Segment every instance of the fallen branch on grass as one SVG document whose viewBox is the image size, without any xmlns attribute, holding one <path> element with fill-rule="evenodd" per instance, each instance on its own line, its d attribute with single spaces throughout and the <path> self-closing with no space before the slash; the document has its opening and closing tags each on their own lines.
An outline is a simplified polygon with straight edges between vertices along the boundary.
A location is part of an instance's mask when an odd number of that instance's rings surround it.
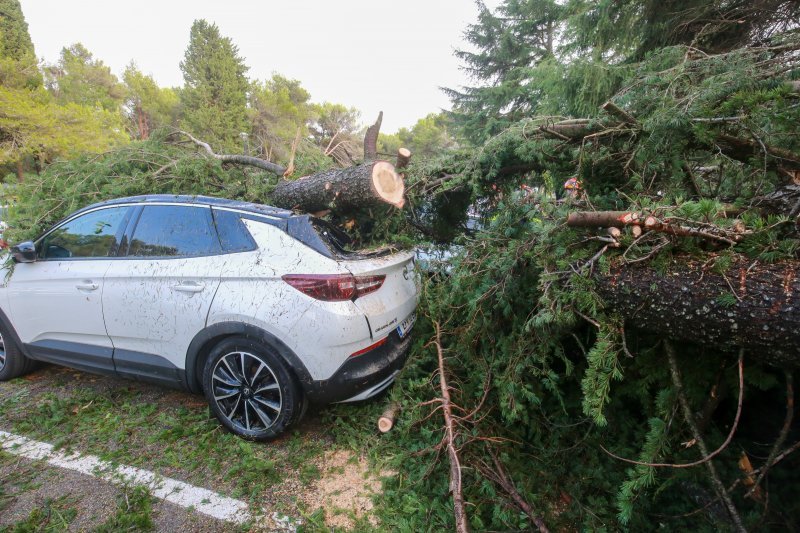
<svg viewBox="0 0 800 533">
<path fill-rule="evenodd" d="M 458 436 L 451 400 L 450 389 L 446 377 L 440 327 L 439 322 L 434 322 L 436 336 L 434 341 L 437 351 L 442 410 L 445 421 L 445 442 L 450 464 L 450 484 L 449 488 L 453 499 L 456 528 L 457 533 L 467 533 L 469 529 L 465 508 L 462 487 L 461 465 L 456 444 Z"/>
</svg>

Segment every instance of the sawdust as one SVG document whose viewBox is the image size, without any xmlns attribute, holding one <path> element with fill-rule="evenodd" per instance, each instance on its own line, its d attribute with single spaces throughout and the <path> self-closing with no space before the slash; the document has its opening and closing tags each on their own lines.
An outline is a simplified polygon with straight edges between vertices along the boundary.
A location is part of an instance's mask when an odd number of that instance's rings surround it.
<svg viewBox="0 0 800 533">
<path fill-rule="evenodd" d="M 381 490 L 381 482 L 378 475 L 370 473 L 366 459 L 348 451 L 339 450 L 325 452 L 317 462 L 321 475 L 303 497 L 304 502 L 313 510 L 324 509 L 326 526 L 333 528 L 351 529 L 355 526 L 353 518 L 359 519 L 366 518 L 373 526 L 377 526 L 377 520 L 372 514 L 373 505 L 372 496 Z M 391 475 L 391 472 L 380 472 L 381 476 Z"/>
</svg>

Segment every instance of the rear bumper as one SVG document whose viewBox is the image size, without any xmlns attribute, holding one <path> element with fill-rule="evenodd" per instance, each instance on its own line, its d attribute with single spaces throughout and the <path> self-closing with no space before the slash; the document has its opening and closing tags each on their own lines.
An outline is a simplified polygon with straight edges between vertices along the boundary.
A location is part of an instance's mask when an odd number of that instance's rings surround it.
<svg viewBox="0 0 800 533">
<path fill-rule="evenodd" d="M 386 343 L 367 353 L 347 359 L 337 371 L 328 380 L 313 381 L 305 385 L 304 390 L 308 399 L 313 403 L 323 404 L 347 401 L 358 401 L 367 399 L 379 393 L 390 385 L 407 360 L 412 335 L 407 335 L 404 339 L 400 339 L 396 332 L 392 332 Z"/>
</svg>

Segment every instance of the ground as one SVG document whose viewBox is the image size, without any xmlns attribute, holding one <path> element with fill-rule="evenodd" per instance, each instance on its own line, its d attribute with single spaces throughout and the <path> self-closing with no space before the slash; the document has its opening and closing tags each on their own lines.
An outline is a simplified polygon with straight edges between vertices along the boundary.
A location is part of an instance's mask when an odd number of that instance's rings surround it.
<svg viewBox="0 0 800 533">
<path fill-rule="evenodd" d="M 51 444 L 64 453 L 92 454 L 105 461 L 138 467 L 246 502 L 254 514 L 281 515 L 308 529 L 361 529 L 377 526 L 370 496 L 381 488 L 380 477 L 391 474 L 372 470 L 366 458 L 337 441 L 331 427 L 332 412 L 310 410 L 304 420 L 283 437 L 269 443 L 250 443 L 227 433 L 210 417 L 203 397 L 131 381 L 93 375 L 54 366 L 44 366 L 28 376 L 0 385 L 0 430 Z M 274 530 L 274 521 L 257 518 L 243 525 L 225 522 L 151 496 L 146 489 L 107 481 L 0 451 L 0 531 L 35 531 L 144 529 L 194 531 Z M 343 406 L 336 409 L 361 409 Z"/>
</svg>

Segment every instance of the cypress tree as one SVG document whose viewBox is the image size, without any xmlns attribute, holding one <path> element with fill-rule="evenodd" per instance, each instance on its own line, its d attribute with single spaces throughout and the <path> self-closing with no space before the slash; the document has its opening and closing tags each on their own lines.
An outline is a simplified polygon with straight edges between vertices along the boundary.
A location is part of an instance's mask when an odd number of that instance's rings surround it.
<svg viewBox="0 0 800 533">
<path fill-rule="evenodd" d="M 232 151 L 241 150 L 239 133 L 250 131 L 246 108 L 248 84 L 246 75 L 247 68 L 230 38 L 221 35 L 218 27 L 203 20 L 198 20 L 193 23 L 190 34 L 190 41 L 180 66 L 184 76 L 185 86 L 181 92 L 181 100 L 183 115 L 181 122 L 182 127 L 211 144 L 214 149 Z"/>
<path fill-rule="evenodd" d="M 34 48 L 20 4 L 18 0 L 0 0 L 0 86 L 22 88 L 35 88 L 41 86 L 42 78 L 37 66 L 37 61 Z"/>
</svg>

